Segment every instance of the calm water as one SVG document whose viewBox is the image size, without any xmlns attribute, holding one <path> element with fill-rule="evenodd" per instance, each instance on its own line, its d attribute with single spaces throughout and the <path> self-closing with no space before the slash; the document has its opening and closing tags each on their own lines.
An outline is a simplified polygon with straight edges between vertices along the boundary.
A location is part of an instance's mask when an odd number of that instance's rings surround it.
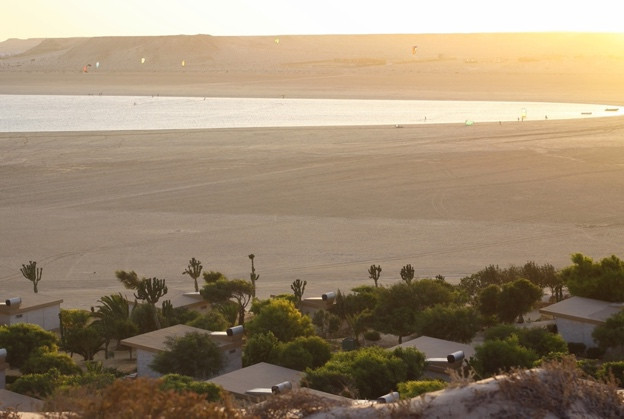
<svg viewBox="0 0 624 419">
<path fill-rule="evenodd" d="M 624 108 L 597 104 L 572 104 L 537 102 L 430 101 L 408 100 L 365 100 L 229 98 L 95 96 L 13 95 L 0 95 L 0 132 L 71 131 L 178 129 L 256 127 L 375 125 L 385 125 L 435 123 L 448 123 L 516 121 L 524 116 L 526 120 L 565 119 L 623 115 Z"/>
</svg>

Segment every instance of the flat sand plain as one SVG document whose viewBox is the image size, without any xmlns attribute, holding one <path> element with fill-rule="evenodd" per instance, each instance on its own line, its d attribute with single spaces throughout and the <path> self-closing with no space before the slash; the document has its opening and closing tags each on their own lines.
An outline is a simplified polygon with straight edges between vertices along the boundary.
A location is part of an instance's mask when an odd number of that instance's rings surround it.
<svg viewBox="0 0 624 419">
<path fill-rule="evenodd" d="M 202 260 L 205 270 L 219 270 L 231 278 L 249 278 L 249 253 L 255 253 L 259 296 L 290 292 L 290 283 L 297 278 L 308 281 L 305 296 L 372 283 L 366 271 L 371 264 L 382 265 L 381 285 L 398 280 L 401 266 L 412 263 L 419 278 L 443 275 L 453 281 L 491 264 L 521 264 L 529 260 L 561 267 L 570 265 L 569 255 L 578 251 L 597 259 L 614 254 L 621 256 L 624 228 L 624 119 L 618 117 L 566 121 L 542 120 L 496 124 L 353 127 L 132 131 L 38 133 L 0 133 L 0 295 L 8 297 L 32 293 L 32 285 L 19 272 L 20 265 L 34 259 L 44 270 L 39 293 L 64 299 L 64 307 L 90 308 L 103 295 L 124 291 L 115 278 L 115 270 L 133 270 L 143 276 L 165 278 L 172 294 L 178 290 L 192 291 L 192 280 L 181 274 L 191 256 Z M 32 59 L 28 54 L 0 60 L 0 94 L 157 94 L 268 97 L 363 97 L 412 99 L 523 100 L 624 104 L 624 73 L 588 57 L 532 60 L 492 59 L 476 70 L 473 61 L 439 60 L 419 71 L 396 70 L 387 56 L 382 67 L 352 58 L 286 66 L 271 70 L 270 59 L 256 71 L 234 65 L 226 71 L 180 73 L 167 68 L 146 73 L 120 69 L 113 73 L 83 74 L 56 68 L 24 68 Z M 612 69 L 599 74 L 595 67 Z"/>
</svg>

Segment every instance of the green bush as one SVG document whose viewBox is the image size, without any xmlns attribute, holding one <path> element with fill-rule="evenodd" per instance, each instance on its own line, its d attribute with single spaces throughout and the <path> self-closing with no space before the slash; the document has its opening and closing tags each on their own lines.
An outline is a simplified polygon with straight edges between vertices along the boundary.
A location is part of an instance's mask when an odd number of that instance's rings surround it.
<svg viewBox="0 0 624 419">
<path fill-rule="evenodd" d="M 539 357 L 535 351 L 526 348 L 519 343 L 517 336 L 513 335 L 505 340 L 494 340 L 486 341 L 481 345 L 476 347 L 475 356 L 471 359 L 470 364 L 481 378 L 485 378 L 503 372 L 508 371 L 514 367 L 523 368 L 527 369 L 532 367 L 534 363 Z"/>
<path fill-rule="evenodd" d="M 5 348 L 7 352 L 6 360 L 12 368 L 20 369 L 30 356 L 39 350 L 43 350 L 53 352 L 58 349 L 58 337 L 53 333 L 45 330 L 38 325 L 27 323 L 19 323 L 9 326 L 0 326 L 0 348 Z"/>
<path fill-rule="evenodd" d="M 79 374 L 82 372 L 80 367 L 76 364 L 72 358 L 66 354 L 55 352 L 47 352 L 39 351 L 29 357 L 27 361 L 23 364 L 20 370 L 23 374 L 44 373 L 55 367 L 61 374 L 66 375 Z"/>
<path fill-rule="evenodd" d="M 377 331 L 373 330 L 369 330 L 364 333 L 364 339 L 375 342 L 380 340 L 381 338 L 380 333 Z"/>
<path fill-rule="evenodd" d="M 206 400 L 215 402 L 221 400 L 221 387 L 212 383 L 204 381 L 195 381 L 190 377 L 177 374 L 168 374 L 160 378 L 161 383 L 160 388 L 163 390 L 173 390 L 179 393 L 182 393 L 186 391 L 190 391 L 202 395 L 204 395 Z"/>
<path fill-rule="evenodd" d="M 260 362 L 277 363 L 279 356 L 279 349 L 280 343 L 270 330 L 269 332 L 256 334 L 248 338 L 245 346 L 243 350 L 242 363 L 244 367 L 250 366 Z"/>
<path fill-rule="evenodd" d="M 504 340 L 513 336 L 517 336 L 519 344 L 524 347 L 534 351 L 540 357 L 544 357 L 550 353 L 568 353 L 568 345 L 559 334 L 551 333 L 547 328 L 522 328 L 507 324 L 503 324 L 488 329 L 485 333 L 485 341 L 498 340 Z"/>
<path fill-rule="evenodd" d="M 617 362 L 607 362 L 603 364 L 598 370 L 596 374 L 598 378 L 604 379 L 608 379 L 610 374 L 617 380 L 620 387 L 624 387 L 624 361 L 619 361 Z"/>
<path fill-rule="evenodd" d="M 435 305 L 437 306 L 427 308 L 416 316 L 419 334 L 440 339 L 466 343 L 471 341 L 479 330 L 481 326 L 481 321 L 479 313 L 471 307 L 452 305 Z"/>
<path fill-rule="evenodd" d="M 399 383 L 397 388 L 400 395 L 401 399 L 409 399 L 430 392 L 441 390 L 447 387 L 447 383 L 440 380 L 422 380 L 418 381 L 410 381 Z"/>
<path fill-rule="evenodd" d="M 300 336 L 310 336 L 314 335 L 314 329 L 310 317 L 302 315 L 295 305 L 287 300 L 278 298 L 269 300 L 265 303 L 257 305 L 254 308 L 257 312 L 253 318 L 247 322 L 245 326 L 247 333 L 251 336 L 258 333 L 266 333 L 271 331 L 280 342 L 288 342 Z"/>
<path fill-rule="evenodd" d="M 167 374 L 171 373 L 184 375 L 201 379 L 207 379 L 219 372 L 223 366 L 224 360 L 221 351 L 211 338 L 209 334 L 204 332 L 191 332 L 180 337 L 174 338 L 168 337 L 165 342 L 167 350 L 158 352 L 150 365 L 153 370 L 163 374 Z"/>
<path fill-rule="evenodd" d="M 186 324 L 193 327 L 200 328 L 205 330 L 214 331 L 223 331 L 227 329 L 230 324 L 223 314 L 216 310 L 214 310 L 207 313 L 199 315 L 187 323 Z"/>
<path fill-rule="evenodd" d="M 317 368 L 325 364 L 331 357 L 331 348 L 328 342 L 317 336 L 312 336 L 308 337 L 299 337 L 292 341 L 280 345 L 279 356 L 279 360 L 278 364 L 285 367 L 302 371 L 308 368 Z"/>
<path fill-rule="evenodd" d="M 319 390 L 335 394 L 340 394 L 364 398 L 373 399 L 396 389 L 398 383 L 419 378 L 416 374 L 421 374 L 424 367 L 424 355 L 417 350 L 400 348 L 391 351 L 378 347 L 365 347 L 354 351 L 334 353 L 329 361 L 321 367 L 307 370 L 303 382 L 307 386 Z"/>
<path fill-rule="evenodd" d="M 23 375 L 13 382 L 8 388 L 10 391 L 32 397 L 43 399 L 51 395 L 57 387 L 60 374 L 58 370 L 54 368 L 45 373 L 29 374 Z"/>
</svg>

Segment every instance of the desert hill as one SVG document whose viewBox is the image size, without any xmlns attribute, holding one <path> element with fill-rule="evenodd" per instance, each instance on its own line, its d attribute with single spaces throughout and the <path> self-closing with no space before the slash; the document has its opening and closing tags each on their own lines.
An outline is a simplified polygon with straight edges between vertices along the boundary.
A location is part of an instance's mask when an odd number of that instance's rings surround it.
<svg viewBox="0 0 624 419">
<path fill-rule="evenodd" d="M 10 71 L 20 67 L 34 71 L 57 71 L 80 70 L 85 64 L 99 62 L 109 71 L 192 71 L 282 69 L 331 67 L 373 67 L 395 65 L 421 68 L 431 67 L 440 62 L 452 63 L 459 67 L 466 65 L 490 64 L 500 69 L 513 69 L 518 63 L 523 64 L 515 70 L 538 68 L 538 63 L 565 68 L 581 60 L 587 60 L 607 70 L 624 62 L 624 35 L 611 34 L 555 33 L 521 33 L 515 34 L 387 35 L 350 35 L 251 37 L 214 37 L 209 35 L 132 37 L 110 37 L 21 40 L 27 48 L 16 54 L 20 40 L 9 40 L 0 43 L 0 52 L 3 56 L 2 71 Z M 576 69 L 587 73 L 591 68 L 585 67 Z"/>
<path fill-rule="evenodd" d="M 109 37 L 19 40 L 12 39 L 0 43 L 0 93 L 147 94 L 215 96 L 266 96 L 420 98 L 548 100 L 621 103 L 624 90 L 624 34 L 550 33 L 496 34 L 333 35 L 301 36 L 217 37 L 208 35 L 132 37 Z M 81 77 L 86 65 L 90 78 Z"/>
</svg>

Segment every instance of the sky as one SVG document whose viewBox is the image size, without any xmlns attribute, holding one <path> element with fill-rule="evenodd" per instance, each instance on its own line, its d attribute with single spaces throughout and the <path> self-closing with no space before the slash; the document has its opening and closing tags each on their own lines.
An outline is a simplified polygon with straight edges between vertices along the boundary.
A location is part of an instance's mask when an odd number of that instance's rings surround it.
<svg viewBox="0 0 624 419">
<path fill-rule="evenodd" d="M 387 34 L 513 32 L 624 32 L 624 24 L 620 12 L 621 0 L 521 0 L 513 1 L 491 0 L 355 0 L 100 0 L 0 0 L 0 41 L 10 38 L 29 38 L 203 34 L 222 36 L 312 34 Z"/>
</svg>

